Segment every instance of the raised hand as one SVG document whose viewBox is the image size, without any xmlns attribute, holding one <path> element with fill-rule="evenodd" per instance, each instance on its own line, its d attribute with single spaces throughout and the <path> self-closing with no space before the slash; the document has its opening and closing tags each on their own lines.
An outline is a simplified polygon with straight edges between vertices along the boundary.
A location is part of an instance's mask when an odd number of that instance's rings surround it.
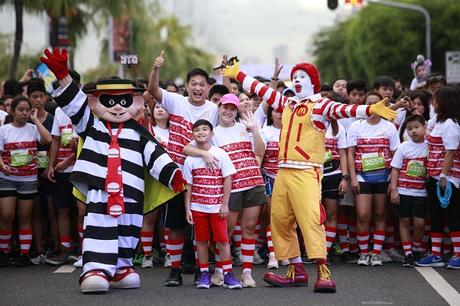
<svg viewBox="0 0 460 306">
<path fill-rule="evenodd" d="M 242 121 L 243 124 L 245 124 L 246 128 L 248 131 L 252 131 L 258 127 L 256 119 L 252 111 L 249 110 L 244 113 L 241 113 Z"/>
<path fill-rule="evenodd" d="M 273 76 L 274 78 L 278 78 L 282 69 L 283 69 L 284 65 L 282 65 L 279 59 L 280 58 L 275 58 L 275 66 Z"/>
<path fill-rule="evenodd" d="M 237 76 L 240 71 L 239 65 L 238 61 L 234 61 L 233 64 L 234 65 L 228 66 L 228 65 L 222 69 L 222 75 L 225 77 L 236 79 Z"/>
<path fill-rule="evenodd" d="M 64 79 L 69 73 L 68 66 L 67 67 L 68 61 L 68 56 L 67 49 L 63 49 L 60 52 L 59 48 L 54 48 L 53 53 L 47 49 L 43 50 L 46 57 L 40 57 L 40 61 L 47 65 L 49 69 L 53 72 L 57 79 L 60 80 Z"/>
<path fill-rule="evenodd" d="M 161 67 L 164 63 L 165 59 L 164 58 L 164 51 L 162 50 L 160 54 L 155 60 L 153 65 L 153 69 L 157 70 L 161 68 Z"/>
</svg>

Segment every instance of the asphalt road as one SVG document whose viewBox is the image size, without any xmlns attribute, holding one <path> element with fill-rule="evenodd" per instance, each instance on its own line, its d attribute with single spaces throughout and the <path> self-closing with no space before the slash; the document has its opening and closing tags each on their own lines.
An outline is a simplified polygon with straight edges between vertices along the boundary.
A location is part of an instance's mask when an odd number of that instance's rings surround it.
<svg viewBox="0 0 460 306">
<path fill-rule="evenodd" d="M 193 275 L 184 275 L 184 285 L 177 288 L 167 288 L 162 285 L 169 273 L 168 268 L 158 267 L 151 269 L 138 268 L 141 278 L 141 288 L 133 290 L 112 290 L 106 295 L 82 295 L 79 291 L 78 279 L 80 268 L 68 273 L 53 273 L 59 268 L 46 265 L 17 268 L 12 266 L 0 269 L 0 305 L 144 305 L 315 305 L 450 305 L 415 268 L 403 268 L 397 263 L 386 264 L 382 267 L 359 267 L 348 264 L 336 263 L 331 267 L 333 278 L 337 283 L 337 294 L 325 294 L 313 293 L 312 287 L 316 278 L 315 266 L 306 265 L 310 277 L 309 288 L 271 288 L 262 281 L 263 275 L 267 270 L 262 266 L 256 266 L 253 272 L 253 276 L 257 283 L 257 287 L 252 289 L 232 290 L 212 287 L 208 290 L 198 290 L 193 285 Z M 460 304 L 460 271 L 441 269 L 423 268 L 430 272 L 436 271 L 435 275 L 439 275 L 453 287 L 453 297 L 451 292 L 451 305 Z M 235 270 L 237 277 L 242 271 L 238 266 Z M 278 272 L 284 272 L 286 267 L 282 267 Z"/>
</svg>

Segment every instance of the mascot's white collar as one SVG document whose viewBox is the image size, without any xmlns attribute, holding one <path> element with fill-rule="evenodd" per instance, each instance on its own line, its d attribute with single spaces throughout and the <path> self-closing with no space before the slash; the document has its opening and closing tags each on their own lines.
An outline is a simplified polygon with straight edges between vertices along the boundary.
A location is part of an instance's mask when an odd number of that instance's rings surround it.
<svg viewBox="0 0 460 306">
<path fill-rule="evenodd" d="M 299 97 L 294 96 L 289 98 L 289 101 L 294 101 L 296 105 L 301 103 L 302 102 L 309 100 L 313 102 L 317 102 L 318 100 L 322 99 L 322 97 L 320 93 L 316 93 L 318 94 L 314 94 L 302 99 L 297 98 Z"/>
</svg>

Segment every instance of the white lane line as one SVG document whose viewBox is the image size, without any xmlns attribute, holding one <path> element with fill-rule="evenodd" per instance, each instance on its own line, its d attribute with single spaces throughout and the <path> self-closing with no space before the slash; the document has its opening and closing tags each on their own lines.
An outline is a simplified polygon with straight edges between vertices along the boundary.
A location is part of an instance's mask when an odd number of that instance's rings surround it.
<svg viewBox="0 0 460 306">
<path fill-rule="evenodd" d="M 71 273 L 75 270 L 77 269 L 72 265 L 63 265 L 53 272 L 54 273 Z"/>
<path fill-rule="evenodd" d="M 414 267 L 425 279 L 447 302 L 449 305 L 456 306 L 460 306 L 460 294 L 437 272 L 433 268 L 429 267 Z"/>
</svg>

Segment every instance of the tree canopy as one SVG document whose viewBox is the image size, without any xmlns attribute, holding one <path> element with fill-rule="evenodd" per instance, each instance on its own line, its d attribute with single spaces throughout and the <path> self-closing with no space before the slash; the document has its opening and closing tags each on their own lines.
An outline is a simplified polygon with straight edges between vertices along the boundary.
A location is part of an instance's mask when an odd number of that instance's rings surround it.
<svg viewBox="0 0 460 306">
<path fill-rule="evenodd" d="M 399 76 L 402 82 L 408 84 L 413 77 L 410 65 L 415 59 L 418 54 L 425 54 L 425 24 L 424 17 L 420 13 L 373 4 L 369 4 L 349 19 L 330 28 L 320 31 L 315 37 L 313 53 L 316 59 L 316 63 L 321 73 L 322 82 L 330 82 L 339 77 L 343 77 L 351 79 L 365 79 L 370 81 L 379 75 Z M 402 2 L 417 4 L 426 8 L 431 16 L 431 40 L 433 71 L 444 73 L 445 67 L 445 51 L 451 51 L 460 50 L 460 1 L 454 0 L 433 1 L 429 0 L 407 0 Z"/>
</svg>

